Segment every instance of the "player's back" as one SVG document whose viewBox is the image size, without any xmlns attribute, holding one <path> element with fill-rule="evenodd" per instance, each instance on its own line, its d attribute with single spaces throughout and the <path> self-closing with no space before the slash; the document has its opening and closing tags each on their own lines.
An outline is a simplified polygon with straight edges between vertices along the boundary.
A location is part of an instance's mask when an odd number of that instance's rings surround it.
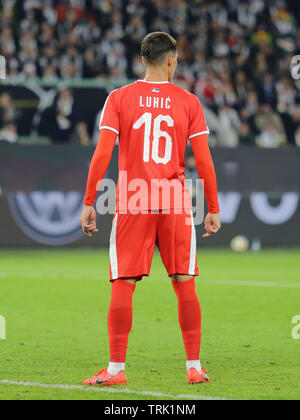
<svg viewBox="0 0 300 420">
<path fill-rule="evenodd" d="M 184 157 L 188 138 L 208 132 L 202 108 L 198 98 L 177 85 L 167 82 L 154 82 L 138 81 L 132 84 L 116 90 L 112 92 L 107 102 L 103 115 L 100 127 L 112 128 L 119 133 L 119 170 L 126 173 L 127 182 L 137 179 L 144 180 L 150 188 L 152 180 L 180 180 L 183 185 L 185 168 Z"/>
</svg>

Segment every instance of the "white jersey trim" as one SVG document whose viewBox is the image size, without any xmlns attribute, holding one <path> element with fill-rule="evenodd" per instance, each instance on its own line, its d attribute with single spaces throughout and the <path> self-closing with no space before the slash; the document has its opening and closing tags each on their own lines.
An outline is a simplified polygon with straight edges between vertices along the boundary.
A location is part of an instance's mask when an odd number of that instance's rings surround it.
<svg viewBox="0 0 300 420">
<path fill-rule="evenodd" d="M 207 131 L 200 132 L 192 135 L 188 138 L 189 140 L 195 137 L 200 136 L 206 134 L 210 134 L 210 132 L 208 128 Z"/>
<path fill-rule="evenodd" d="M 104 104 L 101 114 L 99 126 L 99 129 L 101 129 L 101 126 L 105 111 L 107 103 L 111 94 L 117 90 L 118 89 L 116 89 L 112 91 L 108 96 Z"/>
<path fill-rule="evenodd" d="M 143 80 L 138 80 L 138 82 L 142 82 L 150 84 L 169 84 L 172 82 L 167 81 L 155 82 Z"/>
<path fill-rule="evenodd" d="M 100 130 L 103 129 L 107 129 L 112 131 L 119 135 L 119 131 L 111 127 L 107 126 L 100 126 Z"/>
</svg>

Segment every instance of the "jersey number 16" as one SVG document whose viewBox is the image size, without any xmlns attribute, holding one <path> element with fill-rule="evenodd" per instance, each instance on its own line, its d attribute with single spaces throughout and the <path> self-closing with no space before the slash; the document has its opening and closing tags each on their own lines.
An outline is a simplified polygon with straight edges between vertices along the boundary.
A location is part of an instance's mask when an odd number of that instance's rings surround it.
<svg viewBox="0 0 300 420">
<path fill-rule="evenodd" d="M 153 132 L 152 155 L 152 159 L 155 163 L 160 164 L 158 163 L 167 164 L 171 160 L 172 154 L 172 139 L 170 135 L 166 132 L 161 130 L 161 124 L 163 121 L 167 123 L 168 127 L 174 127 L 174 120 L 168 115 L 159 115 L 154 119 Z M 151 113 L 147 112 L 142 115 L 136 122 L 133 127 L 134 129 L 139 130 L 144 124 L 145 126 L 144 143 L 143 162 L 150 162 L 150 142 L 152 125 L 152 121 L 153 117 Z M 159 143 L 161 138 L 165 138 L 166 141 L 165 146 L 165 152 L 163 157 L 159 157 Z"/>
</svg>

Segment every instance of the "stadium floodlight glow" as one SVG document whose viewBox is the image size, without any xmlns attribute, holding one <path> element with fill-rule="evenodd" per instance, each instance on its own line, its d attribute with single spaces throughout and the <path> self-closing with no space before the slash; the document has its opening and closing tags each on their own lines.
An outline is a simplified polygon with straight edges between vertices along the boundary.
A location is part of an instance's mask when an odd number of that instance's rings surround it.
<svg viewBox="0 0 300 420">
<path fill-rule="evenodd" d="M 0 79 L 5 80 L 6 78 L 6 60 L 4 56 L 0 55 Z"/>
<path fill-rule="evenodd" d="M 0 340 L 5 340 L 6 338 L 6 320 L 1 314 L 0 316 Z"/>
</svg>

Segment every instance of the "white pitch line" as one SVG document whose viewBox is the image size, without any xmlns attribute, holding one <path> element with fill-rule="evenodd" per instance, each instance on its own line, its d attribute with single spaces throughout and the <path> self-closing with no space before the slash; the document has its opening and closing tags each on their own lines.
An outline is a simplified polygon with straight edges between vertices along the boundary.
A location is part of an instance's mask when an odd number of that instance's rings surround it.
<svg viewBox="0 0 300 420">
<path fill-rule="evenodd" d="M 88 392 L 96 392 L 109 393 L 113 394 L 115 393 L 132 394 L 144 396 L 157 397 L 173 399 L 177 400 L 181 399 L 196 400 L 226 400 L 225 398 L 206 396 L 202 396 L 183 394 L 175 395 L 156 392 L 150 391 L 138 391 L 132 390 L 125 388 L 118 389 L 114 388 L 106 388 L 87 387 L 76 385 L 49 384 L 38 383 L 24 382 L 13 381 L 7 380 L 0 380 L 0 384 L 9 385 L 21 386 L 26 387 L 33 387 L 53 389 L 68 390 L 76 390 Z"/>
</svg>

